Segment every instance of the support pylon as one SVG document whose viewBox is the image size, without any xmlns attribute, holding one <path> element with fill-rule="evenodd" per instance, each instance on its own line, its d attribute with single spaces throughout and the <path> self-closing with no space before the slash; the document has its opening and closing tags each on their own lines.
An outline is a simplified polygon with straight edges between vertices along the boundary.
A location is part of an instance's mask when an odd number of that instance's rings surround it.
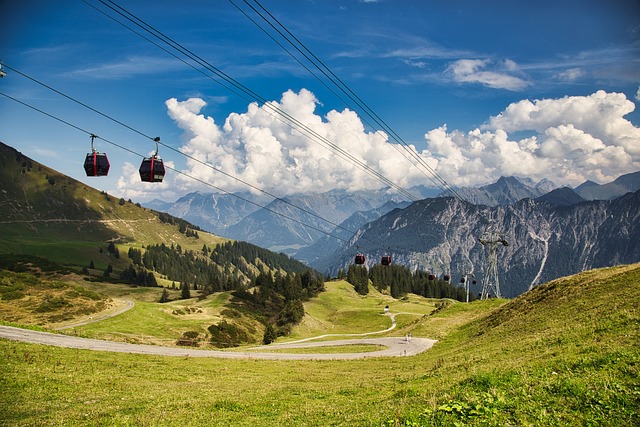
<svg viewBox="0 0 640 427">
<path fill-rule="evenodd" d="M 487 266 L 485 274 L 483 278 L 483 284 L 481 298 L 483 300 L 488 298 L 492 291 L 497 299 L 501 297 L 499 284 L 497 264 L 497 249 L 499 245 L 508 246 L 508 243 L 503 234 L 498 233 L 494 231 L 489 227 L 478 240 L 484 246 L 487 251 Z"/>
</svg>

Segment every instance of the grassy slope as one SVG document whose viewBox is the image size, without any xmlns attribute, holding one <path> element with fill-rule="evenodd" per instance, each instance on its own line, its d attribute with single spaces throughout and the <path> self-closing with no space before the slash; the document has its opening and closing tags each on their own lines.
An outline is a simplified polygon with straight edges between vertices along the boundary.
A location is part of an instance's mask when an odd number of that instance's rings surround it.
<svg viewBox="0 0 640 427">
<path fill-rule="evenodd" d="M 200 250 L 204 243 L 211 247 L 217 243 L 228 240 L 203 232 L 198 232 L 200 239 L 189 238 L 178 232 L 178 226 L 162 223 L 155 213 L 129 202 L 121 205 L 119 199 L 96 190 L 27 158 L 11 148 L 0 143 L 0 208 L 0 253 L 17 253 L 41 256 L 63 264 L 87 265 L 93 260 L 97 268 L 104 269 L 110 263 L 115 268 L 126 268 L 129 262 L 126 255 L 126 247 L 162 243 L 167 245 L 179 244 L 185 249 Z M 106 253 L 107 241 L 113 241 L 127 244 L 120 247 L 125 256 L 118 261 Z"/>
<path fill-rule="evenodd" d="M 640 265 L 593 271 L 552 282 L 511 301 L 488 301 L 453 305 L 431 316 L 419 317 L 420 308 L 404 328 L 413 332 L 413 336 L 438 334 L 440 341 L 433 349 L 416 357 L 354 361 L 292 362 L 203 359 L 192 360 L 60 349 L 5 341 L 0 342 L 0 372 L 4 385 L 0 390 L 0 425 L 147 425 L 180 426 L 222 425 L 391 425 L 638 425 L 640 421 L 639 345 L 640 329 Z M 319 323 L 332 324 L 333 313 L 337 330 L 360 332 L 360 316 L 340 315 L 359 303 L 373 313 L 363 321 L 375 326 L 384 296 L 375 294 L 357 301 L 341 281 L 329 284 L 329 291 L 306 306 Z M 322 329 L 314 323 L 309 331 Z"/>
</svg>

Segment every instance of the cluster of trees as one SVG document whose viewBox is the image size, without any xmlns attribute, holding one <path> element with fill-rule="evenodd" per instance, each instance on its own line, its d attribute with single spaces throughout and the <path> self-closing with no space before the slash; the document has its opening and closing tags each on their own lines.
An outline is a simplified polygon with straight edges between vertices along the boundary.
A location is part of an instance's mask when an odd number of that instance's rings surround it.
<svg viewBox="0 0 640 427">
<path fill-rule="evenodd" d="M 256 259 L 260 259 L 264 263 L 272 269 L 281 269 L 288 272 L 301 272 L 308 269 L 308 266 L 282 253 L 276 253 L 249 243 L 240 241 L 229 241 L 218 245 L 214 248 L 207 252 L 212 260 L 218 264 L 223 264 L 230 263 L 240 268 L 241 257 L 250 262 Z M 205 246 L 203 253 L 207 250 Z"/>
<path fill-rule="evenodd" d="M 156 212 L 160 221 L 169 224 L 174 225 L 178 224 L 179 232 L 186 235 L 188 237 L 193 237 L 197 239 L 200 237 L 196 231 L 202 231 L 200 227 L 194 225 L 184 220 L 163 212 Z"/>
<path fill-rule="evenodd" d="M 208 293 L 231 290 L 236 289 L 245 283 L 239 274 L 228 266 L 220 266 L 196 252 L 191 250 L 183 251 L 180 245 L 172 246 L 160 245 L 148 245 L 138 258 L 137 250 L 133 250 L 132 262 L 137 262 L 150 270 L 154 270 L 166 276 L 171 280 L 191 285 L 194 290 L 198 289 Z"/>
<path fill-rule="evenodd" d="M 288 334 L 293 326 L 301 321 L 304 315 L 303 302 L 324 290 L 324 277 L 319 273 L 310 269 L 303 264 L 283 254 L 277 254 L 245 242 L 226 242 L 211 248 L 204 245 L 200 251 L 185 250 L 179 245 L 150 245 L 142 250 L 132 248 L 127 252 L 132 264 L 127 273 L 131 277 L 138 277 L 142 274 L 134 269 L 134 265 L 161 273 L 171 280 L 180 282 L 181 298 L 191 298 L 191 289 L 199 290 L 201 295 L 222 291 L 234 291 L 234 300 L 236 304 L 248 306 L 249 312 L 266 326 L 264 342 L 268 344 L 279 336 Z M 221 323 L 210 328 L 213 337 L 212 344 L 236 345 L 246 339 L 246 334 L 237 332 L 235 326 Z M 168 301 L 168 293 L 164 293 L 161 301 Z"/>
<path fill-rule="evenodd" d="M 278 254 L 245 242 L 227 242 L 210 248 L 203 244 L 201 251 L 183 250 L 180 245 L 174 245 L 168 246 L 164 244 L 146 246 L 144 252 L 131 248 L 128 254 L 133 263 L 161 273 L 172 280 L 190 284 L 192 288 L 208 293 L 238 289 L 244 286 L 250 286 L 260 273 L 277 270 L 281 270 L 291 273 L 306 271 L 308 267 L 284 254 Z"/>
<path fill-rule="evenodd" d="M 449 298 L 461 301 L 466 301 L 466 290 L 461 286 L 456 286 L 446 281 L 436 278 L 429 281 L 429 273 L 419 270 L 412 273 L 407 267 L 400 265 L 393 265 L 389 266 L 377 265 L 373 266 L 367 271 L 366 267 L 357 265 L 351 265 L 348 270 L 346 278 L 348 282 L 352 284 L 357 292 L 364 295 L 368 293 L 369 280 L 377 290 L 389 290 L 391 295 L 396 299 L 408 293 L 412 293 L 430 298 Z M 474 295 L 470 293 L 469 300 L 475 299 Z"/>
<path fill-rule="evenodd" d="M 120 273 L 120 279 L 128 283 L 140 286 L 149 287 L 157 287 L 158 285 L 155 276 L 153 272 L 147 271 L 144 268 L 136 269 L 133 264 L 130 264 L 128 268 L 124 270 Z"/>
<path fill-rule="evenodd" d="M 252 292 L 241 290 L 234 292 L 234 297 L 238 300 L 251 307 L 253 312 L 262 320 L 266 327 L 263 342 L 268 345 L 279 336 L 290 334 L 292 326 L 300 322 L 304 316 L 304 308 L 302 302 L 316 295 L 324 290 L 324 277 L 319 273 L 308 269 L 302 272 L 294 273 L 283 273 L 279 272 L 274 275 L 270 272 L 259 274 L 253 283 L 254 288 Z"/>
</svg>

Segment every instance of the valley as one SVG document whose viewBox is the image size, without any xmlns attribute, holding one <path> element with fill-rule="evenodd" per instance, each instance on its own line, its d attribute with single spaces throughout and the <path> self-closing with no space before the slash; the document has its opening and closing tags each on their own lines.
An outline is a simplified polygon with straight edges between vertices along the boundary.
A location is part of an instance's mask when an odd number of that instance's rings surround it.
<svg viewBox="0 0 640 427">
<path fill-rule="evenodd" d="M 122 343 L 122 352 L 114 353 L 103 347 L 86 350 L 0 340 L 4 386 L 0 394 L 4 402 L 18 400 L 21 405 L 4 406 L 0 413 L 3 423 L 31 426 L 100 424 L 173 425 L 322 425 L 348 422 L 352 425 L 487 425 L 523 424 L 548 425 L 569 424 L 632 425 L 638 422 L 638 370 L 640 329 L 639 302 L 640 264 L 587 272 L 545 284 L 513 300 L 490 300 L 444 305 L 412 296 L 407 300 L 394 301 L 381 294 L 358 296 L 342 282 L 327 283 L 327 290 L 304 304 L 309 317 L 293 330 L 291 337 L 298 341 L 322 332 L 359 333 L 382 323 L 388 327 L 390 319 L 380 313 L 381 304 L 389 303 L 391 310 L 408 314 L 396 315 L 397 327 L 387 332 L 397 340 L 411 332 L 413 339 L 424 337 L 439 340 L 430 350 L 408 357 L 368 357 L 357 360 L 339 360 L 335 352 L 326 360 L 276 360 L 194 357 L 191 349 L 173 347 L 182 356 L 168 357 L 155 354 L 135 354 Z M 92 325 L 108 324 L 133 312 L 136 307 L 120 315 Z M 159 320 L 146 316 L 149 332 Z M 309 349 L 294 355 L 293 359 L 307 359 Z M 287 353 L 274 352 L 262 353 L 276 359 Z M 86 330 L 80 336 L 98 335 L 97 330 Z M 215 351 L 231 356 L 237 349 Z M 117 324 L 113 323 L 104 329 L 118 330 Z"/>
<path fill-rule="evenodd" d="M 609 201 L 582 202 L 562 208 L 528 199 L 510 205 L 487 208 L 436 197 L 405 206 L 389 205 L 360 224 L 359 238 L 380 238 L 384 229 L 394 231 L 384 237 L 394 248 L 394 266 L 360 266 L 338 278 L 325 277 L 287 255 L 274 253 L 255 245 L 210 234 L 188 221 L 91 189 L 5 147 L 0 152 L 2 184 L 0 226 L 0 373 L 4 386 L 0 392 L 0 424 L 32 426 L 136 425 L 165 426 L 379 425 L 386 426 L 469 425 L 631 425 L 639 423 L 640 297 L 640 265 L 632 263 L 636 256 L 637 192 Z M 513 265 L 534 265 L 535 287 L 525 273 L 509 277 L 520 286 L 512 300 L 493 298 L 465 303 L 439 294 L 457 289 L 441 278 L 427 279 L 400 266 L 420 260 L 428 265 L 428 256 L 447 258 L 450 268 L 461 258 L 480 263 L 474 236 L 486 225 L 478 211 L 492 209 L 493 217 L 525 242 L 527 237 L 542 245 L 533 251 L 545 261 L 527 259 L 528 249 L 514 241 L 508 248 Z M 575 264 L 569 253 L 576 253 L 582 271 L 599 253 L 622 265 L 586 271 L 550 280 L 545 271 L 562 274 L 559 264 Z M 417 239 L 428 243 L 427 253 L 419 251 L 418 259 L 398 248 Z M 557 236 L 575 236 L 570 246 L 558 246 Z M 346 266 L 358 239 L 353 239 L 343 254 Z M 410 291 L 421 287 L 440 296 L 427 298 Z M 620 237 L 599 243 L 589 237 L 606 235 Z M 360 273 L 367 286 L 350 281 Z M 367 260 L 381 255 L 368 251 Z"/>
</svg>

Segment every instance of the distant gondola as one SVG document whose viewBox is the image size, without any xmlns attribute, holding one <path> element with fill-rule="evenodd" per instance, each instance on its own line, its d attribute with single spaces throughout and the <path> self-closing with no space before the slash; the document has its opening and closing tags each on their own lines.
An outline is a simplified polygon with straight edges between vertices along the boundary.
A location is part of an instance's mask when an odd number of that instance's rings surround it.
<svg viewBox="0 0 640 427">
<path fill-rule="evenodd" d="M 98 136 L 91 134 L 91 142 L 92 152 L 87 154 L 84 163 L 84 168 L 87 176 L 107 176 L 110 168 L 110 164 L 106 154 L 104 153 L 99 153 L 94 147 L 94 139 Z"/>
<path fill-rule="evenodd" d="M 443 278 L 445 281 L 449 282 L 451 278 L 449 274 L 445 274 Z"/>
<path fill-rule="evenodd" d="M 355 264 L 360 265 L 364 264 L 365 262 L 365 258 L 364 254 L 360 253 L 358 253 L 355 257 L 355 261 L 354 259 Z"/>
<path fill-rule="evenodd" d="M 144 158 L 139 169 L 140 178 L 144 182 L 162 182 L 165 174 L 165 168 L 162 159 L 158 155 L 158 144 L 161 138 L 157 137 L 153 140 L 156 142 L 156 151 L 154 155 L 148 158 Z"/>
<path fill-rule="evenodd" d="M 389 255 L 383 255 L 381 259 L 381 264 L 385 266 L 387 266 L 391 265 L 391 256 Z"/>
<path fill-rule="evenodd" d="M 435 275 L 431 273 L 430 275 L 429 273 L 428 280 L 431 281 L 435 280 L 436 276 Z"/>
</svg>

